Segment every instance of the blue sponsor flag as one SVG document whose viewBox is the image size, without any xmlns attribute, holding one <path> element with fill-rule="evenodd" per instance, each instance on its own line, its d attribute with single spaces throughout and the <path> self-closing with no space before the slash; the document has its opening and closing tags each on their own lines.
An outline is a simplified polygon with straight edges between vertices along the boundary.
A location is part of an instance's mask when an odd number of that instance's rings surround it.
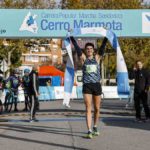
<svg viewBox="0 0 150 150">
<path fill-rule="evenodd" d="M 68 53 L 68 55 L 66 67 L 64 81 L 64 96 L 63 105 L 68 106 L 66 107 L 71 107 L 69 106 L 71 95 L 72 95 L 72 91 L 74 83 L 74 65 L 73 61 L 72 52 L 70 40 L 69 36 L 67 36 L 67 39 L 66 37 L 64 44 L 65 42 L 65 46 Z"/>
</svg>

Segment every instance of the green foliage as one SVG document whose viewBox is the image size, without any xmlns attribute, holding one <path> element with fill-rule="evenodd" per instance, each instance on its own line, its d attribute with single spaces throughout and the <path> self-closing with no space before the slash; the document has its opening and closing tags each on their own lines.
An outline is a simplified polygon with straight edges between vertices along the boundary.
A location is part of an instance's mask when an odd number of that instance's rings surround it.
<svg viewBox="0 0 150 150">
<path fill-rule="evenodd" d="M 150 39 L 148 38 L 118 38 L 121 49 L 126 63 L 129 70 L 133 68 L 137 60 L 141 60 L 144 64 L 144 67 L 149 69 L 150 71 Z M 106 46 L 106 48 L 104 58 L 104 64 L 106 68 L 106 74 L 107 74 L 109 70 L 112 78 L 113 77 L 115 76 L 116 69 L 116 58 L 115 51 L 114 51 L 109 43 L 109 41 Z M 98 39 L 98 47 L 100 47 L 102 40 L 101 38 L 99 41 Z M 109 63 L 108 61 L 109 59 Z"/>
<path fill-rule="evenodd" d="M 150 45 L 150 39 L 142 38 L 131 39 L 129 38 L 120 38 L 119 41 L 122 50 L 127 64 L 128 68 L 132 68 L 136 60 L 139 59 L 143 61 L 145 66 L 145 67 L 150 69 L 150 49 L 149 51 Z M 141 6 L 139 0 L 62 0 L 62 8 L 71 9 L 141 9 Z M 0 39 L 0 59 L 6 58 L 7 59 L 9 50 L 10 52 L 13 48 L 13 51 L 11 57 L 12 68 L 13 67 L 20 65 L 20 61 L 21 53 L 25 51 L 27 49 L 24 45 L 25 42 L 30 43 L 30 40 L 9 40 L 9 45 L 8 47 L 4 47 L 2 42 L 4 41 Z M 52 8 L 56 7 L 54 1 L 50 0 L 1 0 L 0 7 L 1 8 L 36 8 L 41 9 L 46 8 Z M 116 71 L 116 58 L 115 53 L 109 56 L 109 67 L 111 75 L 114 76 Z M 108 57 L 106 54 L 104 62 L 106 67 L 108 68 Z M 110 44 L 107 44 L 107 48 L 106 53 L 109 53 L 111 48 Z M 101 40 L 99 40 L 98 44 L 100 45 L 101 44 Z M 112 52 L 114 50 L 111 50 L 111 54 Z"/>
<path fill-rule="evenodd" d="M 121 49 L 126 63 L 129 70 L 133 68 L 137 60 L 141 60 L 144 64 L 144 67 L 149 69 L 150 71 L 150 39 L 148 38 L 118 38 Z M 109 41 L 106 46 L 106 48 L 104 58 L 104 64 L 106 68 L 106 74 L 107 74 L 109 70 L 110 73 L 112 78 L 113 77 L 115 76 L 116 68 L 116 56 L 115 51 L 114 51 L 109 43 Z M 100 47 L 102 40 L 103 39 L 99 39 L 98 42 L 98 47 Z M 108 61 L 109 59 L 109 63 Z"/>
<path fill-rule="evenodd" d="M 3 42 L 4 40 L 5 39 L 1 39 L 0 42 L 0 60 L 5 59 L 6 59 L 6 61 L 10 63 L 10 69 L 16 67 L 20 66 L 21 65 L 21 61 L 20 59 L 23 52 L 27 51 L 28 48 L 25 45 L 25 43 L 30 43 L 30 40 L 28 39 L 19 39 L 15 40 L 11 39 L 7 39 L 8 46 L 4 46 Z M 6 8 L 17 9 L 30 8 L 39 9 L 54 8 L 55 6 L 55 1 L 53 0 L 1 0 L 0 3 L 0 8 Z M 10 57 L 9 59 L 9 55 L 10 53 Z M 32 45 L 32 42 L 31 43 Z"/>
<path fill-rule="evenodd" d="M 2 8 L 21 8 L 19 9 L 28 8 L 43 9 L 54 8 L 56 3 L 55 0 L 2 0 L 1 5 Z"/>
<path fill-rule="evenodd" d="M 139 0 L 97 0 L 93 1 L 89 0 L 63 0 L 64 5 L 65 3 L 65 8 L 72 9 L 137 9 L 141 8 L 141 6 Z"/>
<path fill-rule="evenodd" d="M 145 67 L 149 69 L 150 69 L 150 49 L 149 51 L 150 45 L 150 39 L 146 38 L 140 38 L 128 39 L 122 38 L 118 41 L 120 41 L 120 45 L 123 52 L 123 54 L 125 58 L 125 60 L 127 64 L 128 68 L 132 68 L 134 66 L 135 62 L 135 61 L 140 60 L 143 62 Z"/>
<path fill-rule="evenodd" d="M 119 38 L 119 40 L 120 46 L 124 56 L 125 60 L 127 64 L 127 68 L 129 69 L 133 67 L 135 63 L 135 61 L 141 59 L 139 60 L 143 61 L 145 67 L 150 69 L 150 39 L 146 38 Z M 143 8 L 141 5 L 139 0 L 97 0 L 93 1 L 89 0 L 62 0 L 65 1 L 65 7 L 68 9 L 139 9 Z M 111 77 L 114 77 L 115 76 L 116 68 L 116 60 L 115 51 L 113 55 L 113 51 L 110 45 L 111 44 L 107 44 L 106 51 L 105 50 L 104 64 L 106 69 L 106 73 L 107 75 L 110 70 Z M 102 40 L 98 40 L 98 46 L 100 46 Z M 111 55 L 106 53 L 110 53 L 111 51 Z M 108 56 L 109 58 L 109 63 L 108 60 Z"/>
<path fill-rule="evenodd" d="M 8 63 L 10 63 L 10 66 L 11 68 L 20 66 L 21 64 L 21 60 L 20 60 L 22 52 L 25 52 L 26 51 L 26 47 L 24 45 L 24 41 L 22 40 L 7 40 L 8 45 L 6 47 L 3 43 L 4 40 L 0 40 L 0 55 L 1 53 L 0 58 L 1 60 L 4 59 L 8 62 L 9 60 L 9 52 L 10 54 L 10 61 L 12 61 Z"/>
</svg>

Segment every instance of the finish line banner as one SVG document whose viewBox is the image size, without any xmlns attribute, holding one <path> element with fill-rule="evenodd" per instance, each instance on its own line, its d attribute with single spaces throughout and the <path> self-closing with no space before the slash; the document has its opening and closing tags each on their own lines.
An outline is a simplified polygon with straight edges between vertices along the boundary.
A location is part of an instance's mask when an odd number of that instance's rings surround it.
<svg viewBox="0 0 150 150">
<path fill-rule="evenodd" d="M 80 28 L 93 27 L 105 27 L 116 33 L 116 37 L 150 37 L 150 10 L 146 9 L 132 10 L 79 10 L 72 10 L 50 9 L 52 10 L 44 9 L 16 9 L 0 9 L 0 38 L 19 38 L 24 37 L 22 38 L 30 37 L 28 38 L 39 37 L 53 37 L 53 38 L 57 37 L 64 38 L 68 29 Z M 80 35 L 80 37 L 99 37 L 96 35 L 87 34 L 85 35 Z"/>
<path fill-rule="evenodd" d="M 74 64 L 72 56 L 71 42 L 70 37 L 71 36 L 79 35 L 94 34 L 105 37 L 107 38 L 114 50 L 115 48 L 117 55 L 117 90 L 119 95 L 129 95 L 130 93 L 130 89 L 128 79 L 128 73 L 125 61 L 123 56 L 121 50 L 116 34 L 110 30 L 108 30 L 103 27 L 93 27 L 91 28 L 81 28 L 73 29 L 73 31 L 72 33 L 68 32 L 65 42 L 66 49 L 68 53 L 67 65 L 66 66 L 64 82 L 64 96 L 63 105 L 65 105 L 68 107 L 70 107 L 69 102 L 70 104 L 70 99 L 72 94 L 72 90 L 74 81 Z"/>
</svg>

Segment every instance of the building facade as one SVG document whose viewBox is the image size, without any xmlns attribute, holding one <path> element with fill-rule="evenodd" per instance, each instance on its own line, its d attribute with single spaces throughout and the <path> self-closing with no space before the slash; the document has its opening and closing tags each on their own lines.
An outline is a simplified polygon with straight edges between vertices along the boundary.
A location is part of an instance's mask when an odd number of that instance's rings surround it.
<svg viewBox="0 0 150 150">
<path fill-rule="evenodd" d="M 22 62 L 22 66 L 33 66 L 34 64 L 45 65 L 60 65 L 62 62 L 62 55 L 61 44 L 61 40 L 57 39 L 52 39 L 50 43 L 48 44 L 42 44 L 37 46 L 31 47 L 27 53 L 23 53 L 21 58 Z"/>
</svg>

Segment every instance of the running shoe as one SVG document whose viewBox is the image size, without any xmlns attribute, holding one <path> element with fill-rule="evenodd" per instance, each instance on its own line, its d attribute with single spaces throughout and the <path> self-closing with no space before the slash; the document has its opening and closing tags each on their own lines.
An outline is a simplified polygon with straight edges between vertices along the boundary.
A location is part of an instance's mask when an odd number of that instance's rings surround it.
<svg viewBox="0 0 150 150">
<path fill-rule="evenodd" d="M 63 104 L 64 108 L 68 109 L 72 107 L 68 104 Z"/>
<path fill-rule="evenodd" d="M 135 122 L 142 123 L 144 121 L 140 118 L 136 118 L 135 121 Z"/>
<path fill-rule="evenodd" d="M 33 123 L 31 122 L 38 122 L 38 120 L 34 117 L 32 118 L 31 119 L 30 117 L 29 122 Z"/>
<path fill-rule="evenodd" d="M 86 138 L 91 139 L 93 138 L 92 132 L 90 131 L 89 130 L 86 136 Z"/>
<path fill-rule="evenodd" d="M 150 118 L 146 118 L 145 117 L 144 122 L 150 122 Z"/>
<path fill-rule="evenodd" d="M 30 124 L 31 123 L 35 121 L 33 119 L 29 119 Z"/>
<path fill-rule="evenodd" d="M 15 107 L 14 112 L 18 112 L 18 109 L 16 108 Z"/>
<path fill-rule="evenodd" d="M 97 127 L 93 127 L 93 132 L 91 133 L 95 136 L 98 136 L 99 135 L 99 131 L 98 131 Z"/>
</svg>

